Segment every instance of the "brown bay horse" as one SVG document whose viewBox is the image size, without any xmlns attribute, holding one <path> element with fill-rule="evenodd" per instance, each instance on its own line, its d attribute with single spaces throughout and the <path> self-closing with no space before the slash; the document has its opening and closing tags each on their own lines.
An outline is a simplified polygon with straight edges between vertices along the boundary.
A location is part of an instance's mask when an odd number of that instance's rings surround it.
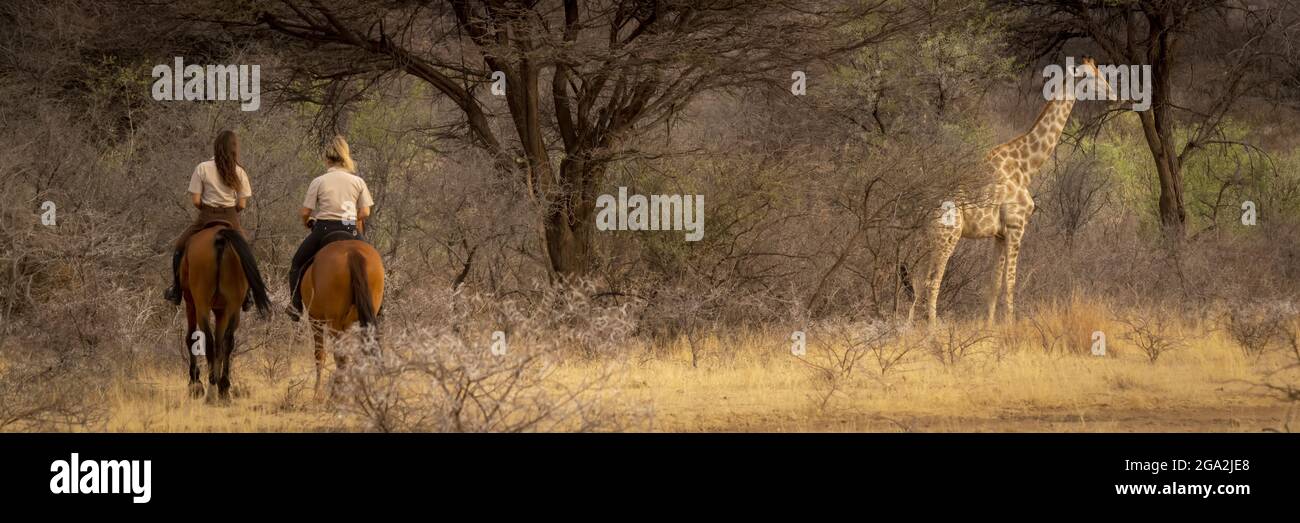
<svg viewBox="0 0 1300 523">
<path fill-rule="evenodd" d="M 187 326 L 186 346 L 190 356 L 189 387 L 192 396 L 199 397 L 206 393 L 199 377 L 198 354 L 200 347 L 208 362 L 209 384 L 217 389 L 220 400 L 228 400 L 230 395 L 230 362 L 235 343 L 234 335 L 239 325 L 241 308 L 247 293 L 251 291 L 260 316 L 266 317 L 270 309 L 270 301 L 250 247 L 238 230 L 230 228 L 225 222 L 214 222 L 188 239 L 180 270 L 181 289 L 186 306 Z"/>
<path fill-rule="evenodd" d="M 325 360 L 325 337 L 336 339 L 355 323 L 360 323 L 364 343 L 374 343 L 378 323 L 378 313 L 382 306 L 384 283 L 384 268 L 379 253 L 369 244 L 344 233 L 334 233 L 349 239 L 330 241 L 320 249 L 304 272 L 300 285 L 306 314 L 312 325 L 316 371 L 315 389 L 318 393 Z M 346 362 L 346 357 L 335 354 L 336 365 L 341 368 Z"/>
</svg>

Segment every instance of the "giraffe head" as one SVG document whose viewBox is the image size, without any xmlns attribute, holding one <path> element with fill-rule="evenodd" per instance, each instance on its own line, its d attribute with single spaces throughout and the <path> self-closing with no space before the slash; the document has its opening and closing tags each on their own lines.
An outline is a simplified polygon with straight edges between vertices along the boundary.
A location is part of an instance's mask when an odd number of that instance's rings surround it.
<svg viewBox="0 0 1300 523">
<path fill-rule="evenodd" d="M 1076 81 L 1093 81 L 1093 91 L 1101 95 L 1106 99 L 1114 99 L 1115 92 L 1107 80 L 1105 75 L 1101 73 L 1092 57 L 1085 56 L 1070 74 L 1074 76 Z"/>
</svg>

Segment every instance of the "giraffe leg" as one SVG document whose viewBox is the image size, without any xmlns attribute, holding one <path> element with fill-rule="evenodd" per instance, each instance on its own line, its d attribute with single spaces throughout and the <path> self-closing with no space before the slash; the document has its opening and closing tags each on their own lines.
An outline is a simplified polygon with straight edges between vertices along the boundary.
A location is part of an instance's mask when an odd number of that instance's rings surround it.
<svg viewBox="0 0 1300 523">
<path fill-rule="evenodd" d="M 937 303 L 941 285 L 946 269 L 947 262 L 954 251 L 960 236 L 960 228 L 952 228 L 943 231 L 933 256 L 929 280 L 927 284 L 928 298 L 927 311 L 929 327 L 933 328 L 937 320 Z"/>
<path fill-rule="evenodd" d="M 996 237 L 995 251 L 997 259 L 993 273 L 993 281 L 988 300 L 988 309 L 986 326 L 991 327 L 994 323 L 996 316 L 996 306 L 1001 293 L 1002 284 L 1005 277 L 1005 270 L 1007 259 L 1007 253 L 1006 242 L 1003 237 Z"/>
<path fill-rule="evenodd" d="M 944 230 L 935 223 L 924 232 L 922 243 L 923 253 L 908 274 L 912 292 L 912 300 L 908 311 L 907 320 L 909 326 L 913 324 L 915 312 L 928 295 L 929 285 L 933 275 L 937 246 L 941 243 Z"/>
<path fill-rule="evenodd" d="M 1005 300 L 1005 320 L 1008 324 L 1014 320 L 1014 293 L 1016 281 L 1018 258 L 1023 231 L 1022 227 L 1007 227 L 1006 237 Z"/>
</svg>

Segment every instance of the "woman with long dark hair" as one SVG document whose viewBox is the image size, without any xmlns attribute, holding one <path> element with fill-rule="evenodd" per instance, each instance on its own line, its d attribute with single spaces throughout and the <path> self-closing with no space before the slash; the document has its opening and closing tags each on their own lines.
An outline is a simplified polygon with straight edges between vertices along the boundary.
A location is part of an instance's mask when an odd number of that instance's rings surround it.
<svg viewBox="0 0 1300 523">
<path fill-rule="evenodd" d="M 238 215 L 246 206 L 252 194 L 248 176 L 239 163 L 239 139 L 233 131 L 226 130 L 219 133 L 213 144 L 213 158 L 197 165 L 190 179 L 188 191 L 191 204 L 199 211 L 194 221 L 175 242 L 172 264 L 173 286 L 166 291 L 164 298 L 176 305 L 181 301 L 179 270 L 185 244 L 192 235 L 202 230 L 209 224 L 215 222 L 225 222 L 244 235 Z"/>
</svg>

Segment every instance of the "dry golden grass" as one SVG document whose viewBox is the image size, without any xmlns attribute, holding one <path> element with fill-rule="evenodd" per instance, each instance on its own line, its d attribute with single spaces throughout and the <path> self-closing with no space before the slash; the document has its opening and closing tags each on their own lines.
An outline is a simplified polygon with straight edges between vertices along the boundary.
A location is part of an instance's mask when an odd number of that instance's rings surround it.
<svg viewBox="0 0 1300 523">
<path fill-rule="evenodd" d="M 987 331 L 973 322 L 941 327 L 928 337 L 917 328 L 887 345 L 886 350 L 914 347 L 883 374 L 873 354 L 867 352 L 848 373 L 831 361 L 830 355 L 842 355 L 847 345 L 836 332 L 854 332 L 854 327 L 809 328 L 806 356 L 792 356 L 788 332 L 754 331 L 697 336 L 655 347 L 629 347 L 611 386 L 623 404 L 650 409 L 654 431 L 1258 431 L 1283 426 L 1287 406 L 1248 387 L 1267 369 L 1280 364 L 1281 356 L 1259 360 L 1248 356 L 1222 333 L 1187 323 L 1175 323 L 1170 332 L 1182 345 L 1154 363 L 1122 339 L 1126 326 L 1103 307 L 1076 296 L 1066 303 L 1052 305 L 1011 325 Z M 249 354 L 236 360 L 237 399 L 223 407 L 186 397 L 183 368 L 147 370 L 135 381 L 118 383 L 110 392 L 110 420 L 106 428 L 115 431 L 285 431 L 352 430 L 360 426 L 339 416 L 312 396 L 310 351 L 305 346 L 284 348 L 290 359 L 276 362 L 270 352 Z M 558 379 L 577 381 L 601 363 L 575 358 L 562 364 Z M 1089 352 L 1093 330 L 1107 332 L 1108 356 L 1096 357 Z M 958 356 L 941 358 L 934 354 L 951 341 L 967 344 Z M 809 363 L 834 371 L 829 374 Z"/>
</svg>

